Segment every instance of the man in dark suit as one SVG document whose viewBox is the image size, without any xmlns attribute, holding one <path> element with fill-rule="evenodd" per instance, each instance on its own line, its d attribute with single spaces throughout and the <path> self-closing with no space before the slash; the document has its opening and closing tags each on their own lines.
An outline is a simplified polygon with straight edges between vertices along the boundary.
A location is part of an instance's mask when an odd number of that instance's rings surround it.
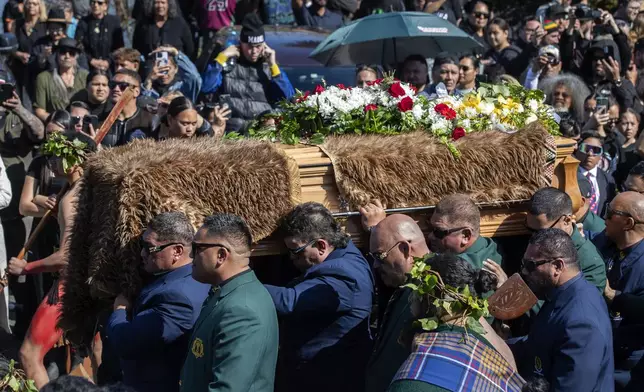
<svg viewBox="0 0 644 392">
<path fill-rule="evenodd" d="M 249 267 L 252 240 L 250 230 L 245 221 L 236 215 L 219 213 L 205 219 L 204 224 L 198 231 L 192 244 L 194 263 L 193 276 L 196 280 L 213 286 L 195 325 L 181 376 L 181 390 L 186 392 L 201 391 L 224 391 L 273 392 L 278 345 L 278 328 L 276 311 L 270 296 Z"/>
<path fill-rule="evenodd" d="M 320 204 L 310 202 L 298 206 L 283 219 L 280 229 L 294 265 L 303 274 L 285 287 L 266 285 L 281 319 L 280 362 L 278 373 L 277 390 L 286 392 L 305 391 L 360 392 L 364 386 L 364 373 L 372 342 L 369 327 L 369 323 L 374 293 L 374 281 L 369 264 L 334 219 L 330 211 Z"/>
<path fill-rule="evenodd" d="M 584 176 L 589 180 L 593 187 L 594 192 L 591 196 L 590 201 L 590 211 L 602 217 L 605 215 L 607 206 L 616 194 L 616 188 L 614 180 L 612 176 L 603 171 L 599 166 L 603 153 L 603 139 L 595 133 L 585 133 L 581 135 L 578 148 L 575 153 L 575 157 L 580 160 L 579 173 Z"/>
<path fill-rule="evenodd" d="M 201 306 L 207 295 L 210 286 L 195 281 L 192 277 L 192 260 L 190 256 L 194 229 L 186 216 L 180 212 L 167 212 L 156 216 L 149 224 L 141 239 L 143 267 L 150 277 L 133 305 L 122 295 L 117 297 L 114 303 L 114 312 L 109 319 L 106 332 L 111 346 L 121 360 L 124 383 L 140 391 L 179 391 L 179 371 L 187 350 L 189 333 L 198 317 Z M 130 310 L 132 317 L 127 317 Z"/>
<path fill-rule="evenodd" d="M 619 303 L 621 295 L 629 294 L 644 298 L 644 195 L 634 192 L 624 192 L 616 196 L 607 209 L 605 231 L 592 239 L 606 262 L 608 282 L 604 294 L 609 303 Z M 615 362 L 615 382 L 622 387 L 628 384 L 632 370 L 636 363 L 644 357 L 644 351 L 639 343 L 632 342 L 629 337 L 634 323 L 630 316 L 634 313 L 611 306 L 610 310 L 615 320 L 621 320 L 614 331 L 616 353 Z"/>
</svg>

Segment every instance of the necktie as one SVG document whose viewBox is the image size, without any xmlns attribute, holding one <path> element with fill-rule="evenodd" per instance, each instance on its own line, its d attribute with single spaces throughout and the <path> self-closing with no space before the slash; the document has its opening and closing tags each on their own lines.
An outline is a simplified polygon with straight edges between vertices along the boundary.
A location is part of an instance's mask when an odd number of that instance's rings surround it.
<svg viewBox="0 0 644 392">
<path fill-rule="evenodd" d="M 592 189 L 590 201 L 590 209 L 593 213 L 597 214 L 598 212 L 598 200 L 597 193 L 593 180 L 592 181 L 593 176 L 591 172 L 587 172 L 586 177 L 590 183 Z"/>
</svg>

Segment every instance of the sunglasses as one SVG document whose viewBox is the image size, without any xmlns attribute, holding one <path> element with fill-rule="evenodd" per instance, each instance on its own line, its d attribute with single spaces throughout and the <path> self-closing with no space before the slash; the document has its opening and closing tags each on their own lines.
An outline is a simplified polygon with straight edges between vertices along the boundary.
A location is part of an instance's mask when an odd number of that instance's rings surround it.
<svg viewBox="0 0 644 392">
<path fill-rule="evenodd" d="M 201 253 L 203 250 L 214 247 L 219 247 L 224 249 L 229 253 L 230 253 L 230 249 L 224 245 L 223 244 L 215 243 L 202 243 L 194 242 L 194 240 L 191 244 L 192 246 L 191 257 L 193 257 L 197 254 Z"/>
<path fill-rule="evenodd" d="M 460 227 L 456 228 L 444 230 L 435 228 L 432 231 L 433 236 L 437 239 L 441 240 L 452 234 L 463 230 L 467 228 L 468 227 Z"/>
<path fill-rule="evenodd" d="M 558 222 L 566 215 L 562 215 L 548 227 L 544 229 L 535 229 L 528 226 L 527 219 L 526 217 L 526 221 L 524 223 L 525 228 L 529 231 L 533 233 L 534 233 L 538 232 L 542 230 L 554 228 L 554 226 L 558 224 Z"/>
<path fill-rule="evenodd" d="M 525 258 L 521 260 L 521 269 L 524 269 L 530 273 L 536 270 L 539 266 L 550 263 L 556 260 L 557 259 L 539 260 L 535 260 L 525 259 Z"/>
<path fill-rule="evenodd" d="M 63 34 L 65 30 L 66 29 L 60 28 L 56 28 L 58 29 L 49 29 L 47 30 L 50 35 L 59 34 Z"/>
<path fill-rule="evenodd" d="M 294 256 L 295 256 L 301 253 L 307 248 L 312 245 L 319 240 L 317 239 L 313 239 L 304 245 L 295 249 L 292 249 L 288 248 L 289 253 Z"/>
<path fill-rule="evenodd" d="M 606 216 L 606 220 L 610 220 L 613 216 L 620 216 L 633 219 L 634 223 L 637 224 L 643 224 L 644 222 L 637 221 L 632 215 L 626 212 L 618 210 L 615 210 L 610 207 L 607 208 Z"/>
<path fill-rule="evenodd" d="M 125 91 L 128 87 L 139 87 L 127 82 L 122 82 L 110 81 L 108 84 L 108 85 L 110 89 L 115 89 L 117 86 L 121 91 Z"/>
<path fill-rule="evenodd" d="M 383 262 L 388 256 L 391 251 L 400 244 L 407 241 L 398 241 L 390 248 L 387 251 L 383 252 L 370 252 L 367 254 L 368 258 L 372 260 L 372 262 L 378 261 L 379 262 Z"/>
<path fill-rule="evenodd" d="M 474 12 L 473 14 L 475 18 L 478 18 L 485 19 L 489 18 L 489 13 L 478 12 Z"/>
<path fill-rule="evenodd" d="M 473 67 L 465 66 L 460 66 L 460 70 L 462 70 L 464 72 L 468 72 L 474 69 Z"/>
<path fill-rule="evenodd" d="M 158 253 L 167 248 L 171 246 L 178 245 L 184 245 L 181 243 L 171 243 L 163 245 L 157 246 L 150 244 L 147 242 L 143 240 L 140 241 L 141 248 L 146 254 L 150 255 Z"/>
<path fill-rule="evenodd" d="M 91 0 L 90 3 L 92 5 L 96 4 L 99 5 L 103 5 L 107 3 L 104 1 Z"/>
<path fill-rule="evenodd" d="M 603 147 L 599 146 L 595 146 L 584 143 L 579 144 L 579 151 L 584 154 L 591 156 L 599 156 L 603 154 Z"/>
<path fill-rule="evenodd" d="M 89 120 L 88 116 L 82 116 L 84 117 L 78 116 L 73 116 L 71 120 L 72 125 L 76 125 L 84 122 L 85 121 L 89 121 Z"/>
</svg>

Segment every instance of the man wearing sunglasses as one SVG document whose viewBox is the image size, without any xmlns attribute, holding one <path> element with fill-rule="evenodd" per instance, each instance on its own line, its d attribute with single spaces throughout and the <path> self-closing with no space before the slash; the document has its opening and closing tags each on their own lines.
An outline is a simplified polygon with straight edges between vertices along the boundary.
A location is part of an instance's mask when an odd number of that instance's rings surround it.
<svg viewBox="0 0 644 392">
<path fill-rule="evenodd" d="M 329 210 L 319 203 L 308 202 L 300 205 L 284 217 L 280 225 L 280 230 L 294 266 L 303 273 L 284 287 L 266 285 L 281 319 L 280 363 L 275 390 L 287 392 L 361 391 L 364 387 L 364 372 L 372 346 L 369 323 L 374 293 L 374 281 L 369 264 L 342 229 Z"/>
<path fill-rule="evenodd" d="M 481 269 L 486 260 L 491 260 L 500 265 L 502 260 L 495 243 L 491 239 L 480 237 L 480 212 L 477 206 L 467 195 L 455 194 L 443 198 L 437 205 L 430 219 L 432 230 L 428 236 L 430 249 L 434 252 L 453 252 L 469 262 L 477 269 Z"/>
<path fill-rule="evenodd" d="M 395 290 L 381 315 L 383 315 L 379 323 L 379 330 L 374 349 L 367 366 L 365 390 L 371 392 L 384 392 L 392 381 L 399 368 L 410 354 L 410 348 L 399 343 L 399 338 L 403 330 L 409 327 L 412 321 L 412 317 L 409 299 L 412 289 L 400 287 L 407 281 L 407 274 L 411 271 L 415 257 L 422 257 L 430 253 L 422 231 L 418 225 L 411 217 L 400 214 L 393 214 L 385 218 L 371 228 L 369 247 L 370 251 L 368 255 L 373 267 L 386 287 L 379 287 L 380 296 L 384 294 L 384 289 Z M 368 212 L 376 210 L 375 204 L 365 206 L 361 211 L 364 218 L 374 216 Z"/>
<path fill-rule="evenodd" d="M 148 275 L 145 286 L 132 304 L 126 296 L 120 295 L 114 301 L 114 310 L 107 323 L 105 331 L 111 348 L 120 359 L 124 383 L 138 391 L 176 391 L 185 354 L 188 348 L 189 331 L 193 328 L 209 290 L 211 286 L 195 281 L 192 277 L 193 268 L 191 254 L 194 229 L 186 215 L 181 212 L 165 212 L 154 217 L 149 223 L 141 238 L 141 260 L 143 269 Z"/>
<path fill-rule="evenodd" d="M 557 228 L 569 234 L 577 252 L 577 257 L 583 275 L 587 281 L 597 287 L 600 293 L 603 293 L 606 283 L 606 275 L 604 261 L 592 242 L 582 236 L 577 227 L 574 219 L 572 201 L 569 195 L 559 189 L 549 187 L 538 190 L 531 199 L 530 205 L 526 219 L 526 228 L 533 232 L 550 228 Z"/>
<path fill-rule="evenodd" d="M 203 225 L 197 232 L 192 243 L 193 276 L 196 280 L 213 286 L 203 306 L 189 342 L 187 354 L 181 373 L 180 390 L 185 392 L 202 391 L 244 391 L 273 392 L 278 346 L 278 324 L 274 305 L 268 293 L 249 266 L 252 241 L 251 230 L 241 217 L 231 214 L 219 213 L 205 219 Z"/>
<path fill-rule="evenodd" d="M 134 94 L 134 98 L 128 102 L 108 133 L 101 144 L 104 146 L 111 147 L 124 145 L 135 138 L 143 138 L 152 136 L 153 114 L 138 107 L 136 98 L 141 94 L 141 78 L 137 72 L 124 68 L 117 71 L 109 83 L 112 103 L 116 104 L 124 93 L 129 87 L 133 88 Z"/>
<path fill-rule="evenodd" d="M 590 211 L 600 216 L 604 216 L 608 204 L 615 194 L 615 184 L 613 178 L 605 172 L 599 167 L 604 151 L 602 138 L 594 133 L 582 133 L 578 147 L 574 155 L 580 162 L 579 173 L 587 178 L 593 186 L 594 193 L 591 197 L 590 207 Z"/>
<path fill-rule="evenodd" d="M 537 375 L 543 376 L 550 384 L 550 391 L 613 391 L 613 342 L 610 320 L 605 302 L 594 286 L 586 281 L 581 273 L 574 244 L 569 234 L 559 229 L 551 228 L 538 231 L 531 238 L 521 264 L 521 272 L 529 286 L 538 298 L 546 301 L 535 319 L 527 336 L 509 340 L 509 345 L 515 357 L 519 373 L 525 378 Z"/>
<path fill-rule="evenodd" d="M 624 192 L 617 195 L 608 207 L 605 219 L 606 227 L 605 231 L 592 240 L 600 251 L 606 263 L 608 281 L 604 294 L 609 304 L 622 294 L 632 294 L 644 298 L 644 240 L 644 195 L 634 192 Z M 638 360 L 644 357 L 644 352 L 639 345 L 632 345 L 625 341 L 620 345 L 620 352 L 625 355 L 617 358 L 615 364 L 616 371 L 615 380 L 621 385 L 626 385 L 630 376 L 630 371 Z M 628 336 L 626 332 L 632 324 L 626 311 L 623 316 L 615 312 L 611 313 L 615 320 L 621 320 L 614 331 L 615 338 L 621 340 Z"/>
</svg>

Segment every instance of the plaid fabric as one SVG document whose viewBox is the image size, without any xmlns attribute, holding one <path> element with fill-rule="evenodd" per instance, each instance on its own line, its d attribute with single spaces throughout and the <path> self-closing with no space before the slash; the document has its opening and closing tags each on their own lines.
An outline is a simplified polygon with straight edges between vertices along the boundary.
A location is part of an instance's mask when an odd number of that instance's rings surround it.
<svg viewBox="0 0 644 392">
<path fill-rule="evenodd" d="M 434 332 L 415 335 L 412 353 L 396 374 L 394 381 L 408 379 L 421 381 L 453 391 L 475 391 L 480 392 L 495 391 L 520 392 L 525 382 L 511 367 L 509 363 L 492 347 L 478 339 L 470 333 L 468 341 L 464 341 L 464 335 L 460 332 Z"/>
</svg>

